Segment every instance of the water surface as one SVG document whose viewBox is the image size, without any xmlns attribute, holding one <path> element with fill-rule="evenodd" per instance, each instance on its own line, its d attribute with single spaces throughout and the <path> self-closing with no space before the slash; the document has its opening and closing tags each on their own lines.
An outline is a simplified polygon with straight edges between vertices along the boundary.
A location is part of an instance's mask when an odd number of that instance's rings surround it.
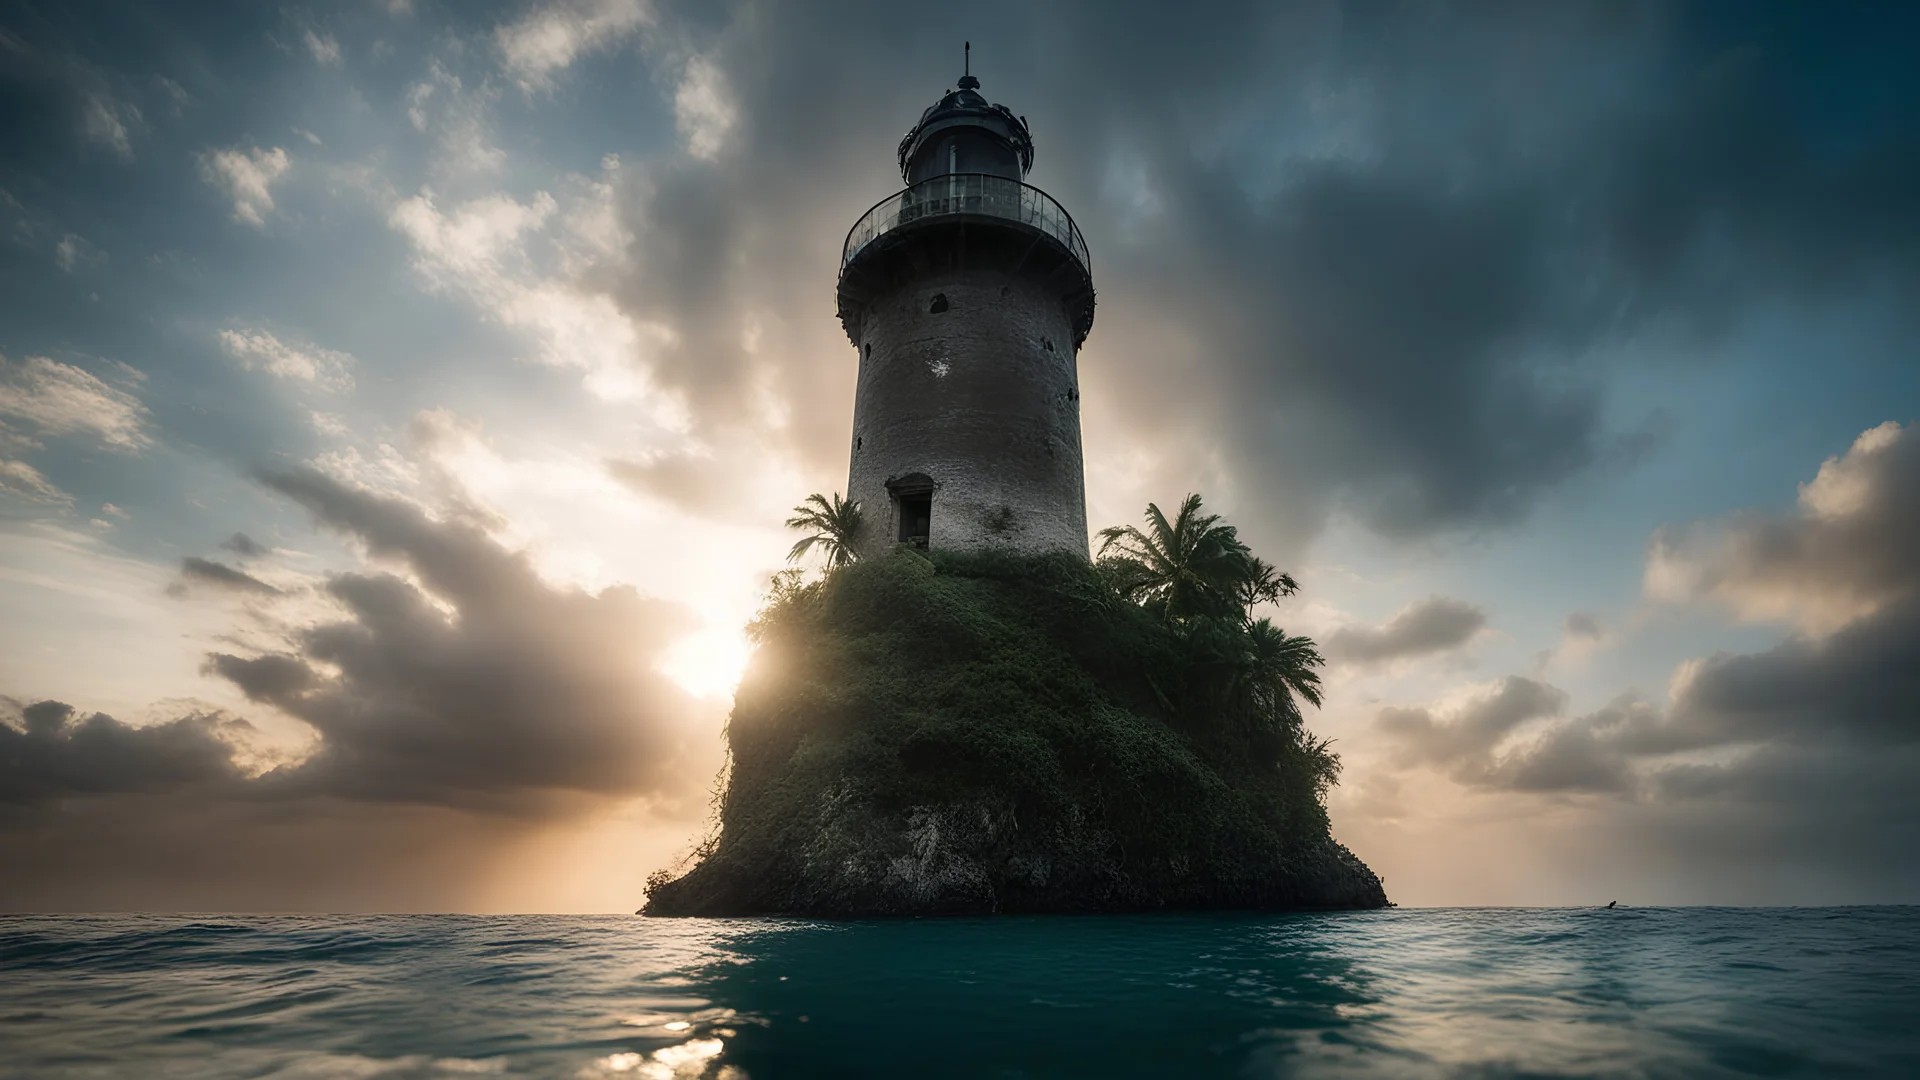
<svg viewBox="0 0 1920 1080">
<path fill-rule="evenodd" d="M 1920 1077 L 1920 908 L 1841 909 L 1413 910 L 1333 914 L 896 920 L 837 923 L 767 920 L 652 920 L 629 917 L 20 916 L 0 918 L 0 1076 L 257 1078 L 622 1077 L 1247 1077 Z"/>
</svg>

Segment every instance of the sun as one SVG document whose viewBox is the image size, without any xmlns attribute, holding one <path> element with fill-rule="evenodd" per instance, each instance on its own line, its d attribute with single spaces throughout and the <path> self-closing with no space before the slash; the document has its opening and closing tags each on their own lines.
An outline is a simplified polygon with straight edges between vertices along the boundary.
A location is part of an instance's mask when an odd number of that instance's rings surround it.
<svg viewBox="0 0 1920 1080">
<path fill-rule="evenodd" d="M 659 664 L 661 672 L 689 693 L 697 697 L 711 699 L 731 698 L 742 676 L 753 649 L 742 630 L 737 627 L 709 627 L 681 640 L 666 650 Z"/>
</svg>

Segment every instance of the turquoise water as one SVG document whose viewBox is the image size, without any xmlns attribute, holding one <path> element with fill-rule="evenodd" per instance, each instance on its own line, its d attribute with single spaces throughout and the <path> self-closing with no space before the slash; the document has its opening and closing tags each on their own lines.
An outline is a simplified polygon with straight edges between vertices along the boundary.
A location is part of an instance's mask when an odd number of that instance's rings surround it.
<svg viewBox="0 0 1920 1080">
<path fill-rule="evenodd" d="M 487 1076 L 598 1077 L 1356 1077 L 1920 1077 L 1920 908 L 1842 909 L 1412 910 L 1335 914 L 899 920 L 843 923 L 583 917 L 25 916 L 0 918 L 0 1077 L 414 1078 Z"/>
</svg>

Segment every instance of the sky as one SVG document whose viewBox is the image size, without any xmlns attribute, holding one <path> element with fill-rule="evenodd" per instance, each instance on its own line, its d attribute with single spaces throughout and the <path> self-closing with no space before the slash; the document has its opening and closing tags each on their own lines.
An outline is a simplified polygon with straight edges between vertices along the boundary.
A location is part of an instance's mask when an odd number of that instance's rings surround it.
<svg viewBox="0 0 1920 1080">
<path fill-rule="evenodd" d="M 1099 311 L 1079 360 L 1090 524 L 1128 523 L 1195 490 L 1303 587 L 1269 614 L 1327 653 L 1327 704 L 1309 722 L 1344 758 L 1332 824 L 1403 905 L 1920 903 L 1920 232 L 1920 76 L 1907 56 L 1920 10 L 1889 4 L 974 3 L 341 0 L 337 4 L 4 2 L 0 4 L 0 849 L 0 910 L 622 911 L 705 830 L 748 621 L 792 540 L 779 523 L 806 493 L 844 489 L 856 358 L 833 314 L 839 242 L 865 208 L 896 190 L 899 135 L 958 77 L 964 40 L 986 95 L 1030 120 L 1038 185 L 1073 213 L 1091 249 Z"/>
</svg>

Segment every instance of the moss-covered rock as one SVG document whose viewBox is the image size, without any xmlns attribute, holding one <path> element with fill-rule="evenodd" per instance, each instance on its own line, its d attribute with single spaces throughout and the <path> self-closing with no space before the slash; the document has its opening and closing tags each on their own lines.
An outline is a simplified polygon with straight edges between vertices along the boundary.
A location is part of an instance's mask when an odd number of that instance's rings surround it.
<svg viewBox="0 0 1920 1080">
<path fill-rule="evenodd" d="M 837 571 L 823 582 L 780 590 L 754 628 L 762 644 L 738 693 L 727 733 L 732 759 L 716 840 L 688 872 L 650 884 L 645 912 L 651 915 L 803 914 L 821 916 L 1220 907 L 1380 907 L 1387 901 L 1377 876 L 1330 836 L 1323 800 L 1332 760 L 1294 733 L 1273 731 L 1219 706 L 1221 673 L 1204 635 L 1168 626 L 1108 590 L 1096 568 L 1072 557 L 928 556 L 906 550 Z"/>
</svg>

